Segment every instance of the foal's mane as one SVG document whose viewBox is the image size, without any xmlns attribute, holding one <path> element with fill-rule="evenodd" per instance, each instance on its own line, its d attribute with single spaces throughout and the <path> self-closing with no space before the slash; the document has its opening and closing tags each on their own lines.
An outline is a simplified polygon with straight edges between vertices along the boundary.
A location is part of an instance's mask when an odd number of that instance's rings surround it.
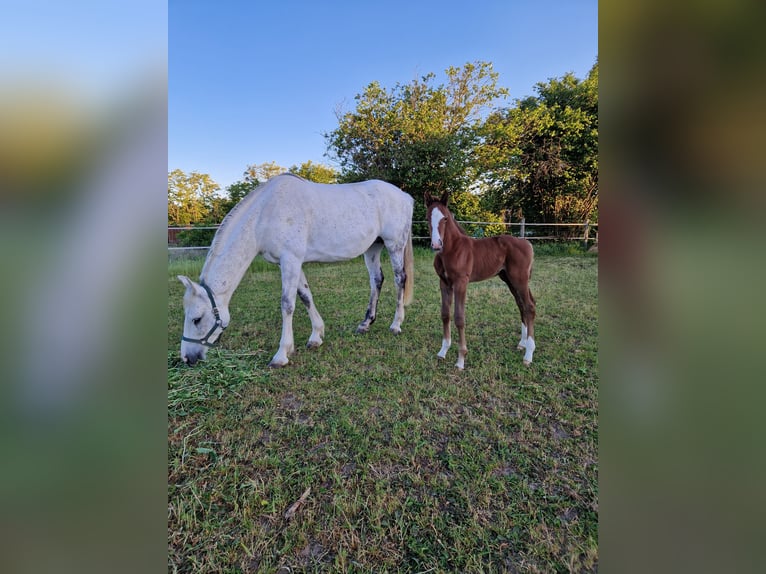
<svg viewBox="0 0 766 574">
<path fill-rule="evenodd" d="M 449 208 L 444 204 L 439 201 L 437 204 L 443 206 L 447 214 L 448 219 L 452 221 L 457 229 L 463 236 L 470 237 L 468 233 L 465 230 L 458 222 Z"/>
</svg>

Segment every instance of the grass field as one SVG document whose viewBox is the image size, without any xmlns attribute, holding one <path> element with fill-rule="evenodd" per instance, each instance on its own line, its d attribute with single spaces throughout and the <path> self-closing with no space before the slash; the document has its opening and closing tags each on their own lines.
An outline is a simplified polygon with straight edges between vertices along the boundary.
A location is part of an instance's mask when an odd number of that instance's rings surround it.
<svg viewBox="0 0 766 574">
<path fill-rule="evenodd" d="M 408 307 L 401 336 L 390 335 L 394 295 L 391 267 L 384 261 L 385 280 L 376 322 L 366 336 L 353 333 L 365 312 L 370 290 L 362 259 L 340 264 L 304 266 L 326 329 L 324 344 L 317 351 L 304 348 L 311 328 L 304 307 L 297 306 L 294 323 L 297 352 L 285 369 L 267 369 L 281 334 L 279 268 L 256 259 L 230 303 L 232 323 L 206 361 L 191 369 L 178 359 L 182 322 L 182 286 L 174 277 L 181 272 L 197 280 L 202 261 L 169 263 L 168 388 L 168 524 L 170 572 L 534 572 L 596 571 L 598 566 L 598 355 L 597 258 L 592 255 L 545 255 L 538 251 L 531 286 L 537 300 L 536 349 L 533 365 L 525 369 L 518 350 L 519 316 L 509 291 L 499 279 L 470 285 L 467 306 L 468 353 L 465 372 L 455 370 L 456 344 L 443 362 L 436 357 L 441 341 L 439 290 L 430 251 L 416 249 L 415 301 Z M 310 489 L 290 519 L 284 513 Z"/>
</svg>

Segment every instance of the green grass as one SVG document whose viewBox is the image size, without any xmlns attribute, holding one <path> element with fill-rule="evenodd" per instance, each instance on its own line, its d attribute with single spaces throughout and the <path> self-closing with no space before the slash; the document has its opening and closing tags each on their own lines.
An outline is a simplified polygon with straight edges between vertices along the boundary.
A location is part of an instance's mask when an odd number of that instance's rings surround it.
<svg viewBox="0 0 766 574">
<path fill-rule="evenodd" d="M 536 351 L 533 364 L 526 369 L 516 345 L 519 335 L 519 316 L 510 294 L 500 279 L 470 285 L 467 306 L 468 353 L 465 372 L 455 370 L 456 344 L 443 362 L 435 357 L 441 342 L 439 290 L 430 252 L 416 249 L 415 301 L 409 307 L 400 337 L 387 332 L 393 316 L 393 283 L 388 265 L 376 323 L 366 336 L 353 333 L 364 314 L 369 294 L 366 270 L 361 259 L 341 264 L 304 266 L 317 306 L 326 323 L 325 343 L 315 351 L 305 349 L 311 326 L 301 305 L 294 319 L 297 352 L 284 370 L 266 368 L 279 343 L 281 325 L 279 268 L 257 260 L 249 270 L 231 302 L 232 321 L 219 347 L 209 353 L 207 361 L 191 369 L 177 359 L 182 326 L 182 285 L 174 278 L 179 272 L 197 278 L 202 262 L 169 263 L 168 388 L 168 502 L 169 572 L 327 572 L 547 572 L 596 571 L 598 565 L 597 258 L 591 255 L 537 255 L 531 286 L 537 300 Z M 283 514 L 310 486 L 311 493 L 290 521 Z"/>
</svg>

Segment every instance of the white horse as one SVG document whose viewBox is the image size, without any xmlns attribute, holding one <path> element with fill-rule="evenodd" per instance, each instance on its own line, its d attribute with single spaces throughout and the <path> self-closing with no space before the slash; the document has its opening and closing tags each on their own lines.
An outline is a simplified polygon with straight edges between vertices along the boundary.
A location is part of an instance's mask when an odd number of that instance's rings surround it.
<svg viewBox="0 0 766 574">
<path fill-rule="evenodd" d="M 282 333 L 279 348 L 269 365 L 273 367 L 285 366 L 295 349 L 292 322 L 297 294 L 307 309 L 313 328 L 306 347 L 315 348 L 321 345 L 324 334 L 324 323 L 315 306 L 302 266 L 304 262 L 334 262 L 347 260 L 363 254 L 369 272 L 371 293 L 365 318 L 356 329 L 358 333 L 367 332 L 374 321 L 383 277 L 380 260 L 381 249 L 385 246 L 389 253 L 397 292 L 396 312 L 390 330 L 398 335 L 404 316 L 404 305 L 411 303 L 414 278 L 411 227 L 414 200 L 411 196 L 391 184 L 375 180 L 358 183 L 333 185 L 312 183 L 292 174 L 283 174 L 269 180 L 252 191 L 227 215 L 216 233 L 197 283 L 184 276 L 177 276 L 186 288 L 184 299 L 185 320 L 181 348 L 181 359 L 191 365 L 205 358 L 207 350 L 219 337 L 230 321 L 229 303 L 246 270 L 256 255 L 280 266 L 282 283 Z"/>
</svg>

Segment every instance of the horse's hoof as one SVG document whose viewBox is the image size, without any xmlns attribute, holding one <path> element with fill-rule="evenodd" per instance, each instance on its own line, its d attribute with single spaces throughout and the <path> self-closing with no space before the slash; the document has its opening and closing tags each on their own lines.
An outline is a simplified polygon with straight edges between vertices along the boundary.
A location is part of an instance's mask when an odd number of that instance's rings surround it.
<svg viewBox="0 0 766 574">
<path fill-rule="evenodd" d="M 308 341 L 306 347 L 311 350 L 316 349 L 320 347 L 322 343 L 320 342 L 312 341 Z"/>
<path fill-rule="evenodd" d="M 517 346 L 517 350 L 524 350 L 527 348 L 521 344 L 518 344 Z"/>
<path fill-rule="evenodd" d="M 531 361 L 523 360 L 523 365 L 527 367 L 531 365 Z"/>
<path fill-rule="evenodd" d="M 360 326 L 355 330 L 356 334 L 365 334 L 369 331 L 369 327 L 364 327 Z"/>
<path fill-rule="evenodd" d="M 395 335 L 400 335 L 401 333 L 401 329 L 399 328 L 394 328 L 392 327 L 388 330 Z"/>
</svg>

